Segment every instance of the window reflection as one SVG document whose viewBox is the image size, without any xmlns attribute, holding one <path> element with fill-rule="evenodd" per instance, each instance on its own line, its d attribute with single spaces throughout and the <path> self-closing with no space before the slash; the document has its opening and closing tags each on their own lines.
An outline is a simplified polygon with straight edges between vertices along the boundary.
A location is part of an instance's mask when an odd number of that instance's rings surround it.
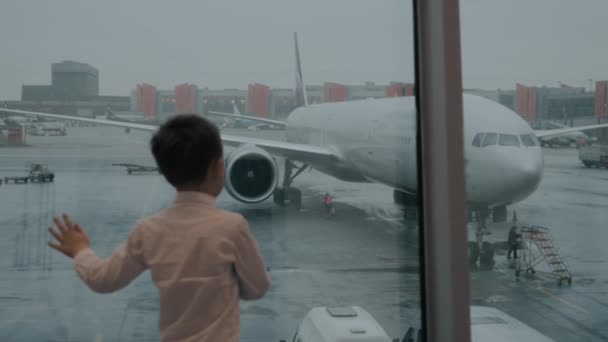
<svg viewBox="0 0 608 342">
<path fill-rule="evenodd" d="M 217 198 L 217 207 L 245 216 L 266 262 L 274 284 L 262 300 L 241 303 L 242 340 L 271 341 L 292 337 L 308 312 L 317 307 L 363 307 L 390 338 L 401 338 L 408 329 L 421 327 L 418 246 L 416 157 L 412 11 L 410 1 L 349 3 L 348 10 L 316 0 L 296 7 L 245 3 L 227 5 L 222 2 L 153 5 L 146 2 L 120 5 L 119 16 L 115 7 L 17 2 L 5 5 L 0 28 L 20 27 L 25 17 L 32 24 L 27 31 L 0 30 L 7 59 L 0 62 L 0 107 L 71 116 L 60 120 L 35 118 L 14 127 L 4 123 L 8 116 L 0 111 L 0 144 L 12 139 L 28 146 L 0 147 L 0 177 L 22 175 L 27 162 L 45 163 L 57 173 L 53 183 L 2 184 L 0 191 L 0 225 L 6 233 L 2 236 L 0 288 L 8 294 L 0 299 L 2 326 L 0 334 L 17 341 L 60 340 L 158 341 L 159 293 L 147 275 L 140 276 L 126 288 L 110 296 L 93 295 L 75 275 L 71 261 L 51 252 L 46 245 L 51 216 L 70 212 L 88 231 L 94 251 L 105 258 L 126 240 L 137 221 L 171 205 L 174 193 L 157 171 L 149 150 L 150 131 L 139 131 L 136 125 L 155 126 L 179 112 L 195 112 L 217 122 L 226 141 L 240 139 L 238 146 L 225 144 L 225 156 L 263 157 L 277 178 L 260 180 L 264 196 L 243 192 L 245 200 L 234 198 L 227 190 Z M 61 61 L 58 55 L 95 69 L 95 91 L 81 96 L 55 98 L 51 64 Z M 226 178 L 240 188 L 270 170 L 266 167 L 251 167 L 253 159 L 243 158 Z M 295 78 L 291 30 L 299 32 L 302 73 Z M 66 136 L 43 135 L 34 126 L 58 124 L 65 128 Z M 64 76 L 66 82 L 91 72 L 69 69 Z M 306 93 L 309 107 L 298 119 L 302 104 L 295 94 Z M 335 215 L 323 205 L 326 192 L 331 194 Z M 115 128 L 81 120 L 114 120 Z M 234 13 L 229 26 L 218 13 Z M 213 110 L 245 117 L 212 116 Z M 24 86 L 21 101 L 20 86 L 34 80 L 44 85 Z M 112 41 L 112 48 L 100 49 L 99 41 Z M 286 145 L 299 154 L 285 153 Z M 269 196 L 264 202 L 246 201 Z M 253 119 L 284 121 L 260 123 Z M 144 5 L 147 18 L 140 16 Z M 44 51 L 31 50 L 44 45 Z"/>
</svg>

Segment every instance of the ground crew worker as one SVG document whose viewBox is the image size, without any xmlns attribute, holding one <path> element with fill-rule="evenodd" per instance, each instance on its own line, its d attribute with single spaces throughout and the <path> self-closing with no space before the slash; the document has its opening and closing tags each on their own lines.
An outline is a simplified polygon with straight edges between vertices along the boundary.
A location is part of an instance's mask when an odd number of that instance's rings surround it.
<svg viewBox="0 0 608 342">
<path fill-rule="evenodd" d="M 508 236 L 508 242 L 509 248 L 507 256 L 508 259 L 511 259 L 511 254 L 513 251 L 514 257 L 514 259 L 517 259 L 517 250 L 519 243 L 519 239 L 522 235 L 516 232 L 517 226 L 513 225 L 510 230 Z"/>
</svg>

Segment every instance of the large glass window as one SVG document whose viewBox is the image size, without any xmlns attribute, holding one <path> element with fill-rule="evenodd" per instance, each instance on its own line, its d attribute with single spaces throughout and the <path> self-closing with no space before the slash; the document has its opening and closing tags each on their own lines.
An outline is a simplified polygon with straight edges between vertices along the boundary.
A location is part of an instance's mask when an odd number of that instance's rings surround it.
<svg viewBox="0 0 608 342">
<path fill-rule="evenodd" d="M 469 217 L 469 244 L 472 330 L 473 337 L 490 336 L 497 341 L 505 337 L 499 333 L 507 329 L 509 340 L 544 340 L 541 335 L 556 341 L 606 341 L 608 337 L 604 318 L 608 313 L 605 290 L 608 258 L 606 223 L 608 200 L 606 190 L 606 162 L 601 151 L 608 143 L 606 129 L 582 130 L 578 127 L 605 123 L 608 113 L 606 103 L 608 47 L 606 43 L 608 2 L 502 1 L 460 1 L 465 122 L 465 137 L 480 131 L 499 132 L 498 145 L 522 146 L 518 148 L 493 148 L 484 154 L 469 143 L 465 144 Z"/>
<path fill-rule="evenodd" d="M 297 329 L 302 339 L 316 329 L 327 329 L 354 315 L 361 323 L 341 334 L 372 334 L 370 316 L 390 339 L 401 339 L 409 328 L 421 328 L 416 115 L 412 1 L 366 1 L 331 3 L 319 0 L 300 2 L 269 1 L 101 2 L 26 2 L 14 0 L 3 3 L 0 15 L 0 75 L 0 337 L 1 341 L 158 341 L 160 312 L 158 280 L 147 271 L 125 288 L 110 295 L 95 294 L 78 278 L 70 259 L 47 247 L 52 216 L 66 212 L 85 229 L 95 254 L 106 259 L 126 240 L 138 221 L 174 204 L 175 191 L 157 170 L 148 144 L 156 126 L 180 113 L 196 113 L 218 124 L 225 142 L 226 188 L 217 198 L 216 207 L 243 215 L 258 244 L 273 283 L 268 292 L 260 300 L 240 302 L 241 341 L 266 341 L 291 340 Z M 166 238 L 199 241 L 195 236 L 184 237 L 166 225 Z M 169 265 L 180 261 L 177 249 L 162 254 Z M 205 268 L 208 260 L 193 252 L 191 265 Z M 35 111 L 43 115 L 26 116 L 13 110 Z M 293 32 L 297 32 L 299 54 L 296 58 Z M 112 120 L 112 126 L 100 124 L 94 120 Z M 311 327 L 320 319 L 329 323 Z"/>
</svg>

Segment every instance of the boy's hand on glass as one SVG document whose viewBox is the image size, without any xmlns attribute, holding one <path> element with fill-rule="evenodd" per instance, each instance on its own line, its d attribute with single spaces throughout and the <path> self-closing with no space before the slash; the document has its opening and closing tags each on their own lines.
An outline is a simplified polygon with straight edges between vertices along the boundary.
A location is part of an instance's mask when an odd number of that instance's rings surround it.
<svg viewBox="0 0 608 342">
<path fill-rule="evenodd" d="M 50 241 L 47 243 L 50 247 L 59 251 L 71 258 L 75 257 L 80 251 L 89 247 L 90 245 L 88 237 L 80 225 L 76 223 L 73 223 L 67 214 L 62 214 L 62 220 L 56 217 L 53 219 L 57 229 L 50 227 L 48 229 L 50 234 L 56 239 L 58 243 Z"/>
</svg>

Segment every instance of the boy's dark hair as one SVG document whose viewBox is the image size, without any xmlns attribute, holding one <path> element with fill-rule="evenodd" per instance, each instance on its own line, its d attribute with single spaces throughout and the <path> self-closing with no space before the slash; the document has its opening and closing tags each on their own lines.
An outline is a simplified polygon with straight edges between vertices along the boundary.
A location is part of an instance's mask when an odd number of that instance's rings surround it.
<svg viewBox="0 0 608 342">
<path fill-rule="evenodd" d="M 178 188 L 202 183 L 207 176 L 207 172 L 212 162 L 222 157 L 223 151 L 219 130 L 213 123 L 195 114 L 178 114 L 163 124 L 150 140 L 150 147 L 160 171 L 171 185 Z"/>
</svg>

